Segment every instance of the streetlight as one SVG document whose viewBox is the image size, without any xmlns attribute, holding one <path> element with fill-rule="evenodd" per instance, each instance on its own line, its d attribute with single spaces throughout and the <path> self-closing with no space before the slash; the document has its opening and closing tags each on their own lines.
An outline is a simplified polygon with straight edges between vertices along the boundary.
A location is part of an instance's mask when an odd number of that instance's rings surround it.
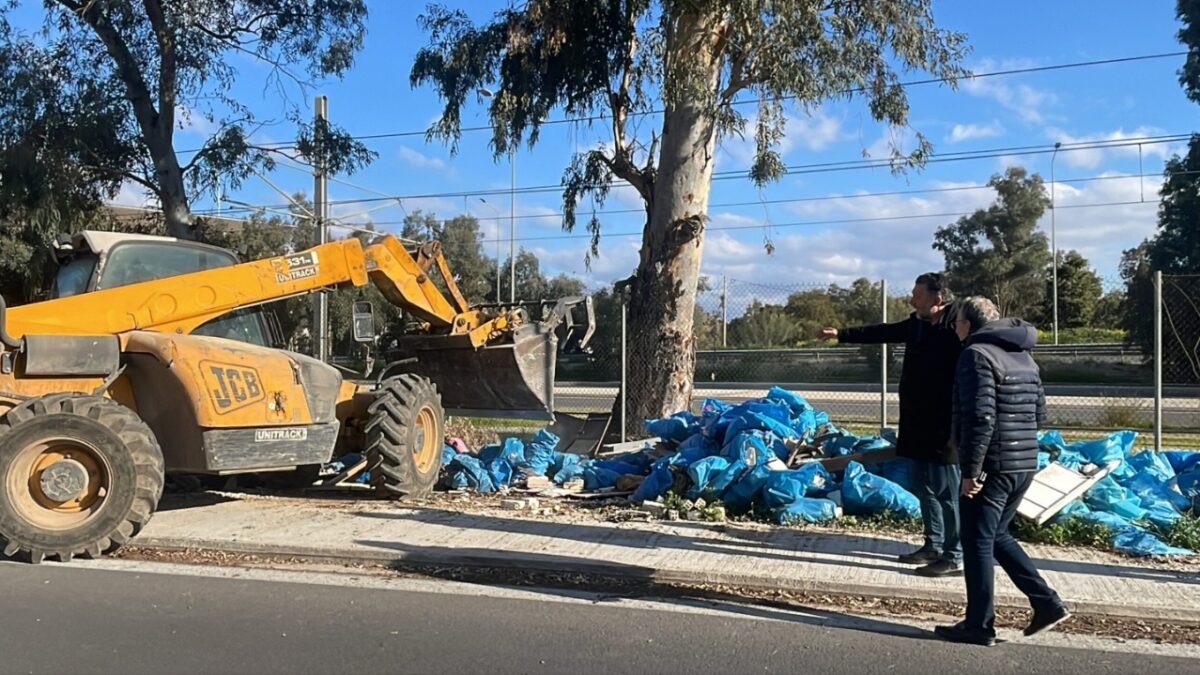
<svg viewBox="0 0 1200 675">
<path fill-rule="evenodd" d="M 1051 209 L 1052 221 L 1051 225 L 1052 263 L 1052 308 L 1053 338 L 1055 346 L 1059 344 L 1058 294 L 1057 262 L 1058 252 L 1056 242 L 1056 221 L 1054 163 L 1062 142 L 1055 142 L 1051 163 Z"/>
<path fill-rule="evenodd" d="M 501 280 L 500 275 L 502 263 L 500 246 L 499 227 L 500 218 L 495 207 L 489 203 L 482 197 L 478 197 L 479 200 L 490 208 L 495 216 L 495 221 L 497 225 L 496 239 L 497 257 L 496 262 L 497 266 L 496 273 L 496 294 L 495 296 L 497 304 L 501 302 Z"/>
<path fill-rule="evenodd" d="M 516 264 L 515 255 L 515 159 L 514 148 L 510 141 L 508 156 L 510 163 L 510 303 L 515 304 L 515 268 Z M 488 98 L 494 97 L 495 93 L 485 87 L 478 87 L 477 91 L 481 95 Z M 501 302 L 497 294 L 497 302 Z M 499 267 L 496 275 L 499 277 Z"/>
</svg>

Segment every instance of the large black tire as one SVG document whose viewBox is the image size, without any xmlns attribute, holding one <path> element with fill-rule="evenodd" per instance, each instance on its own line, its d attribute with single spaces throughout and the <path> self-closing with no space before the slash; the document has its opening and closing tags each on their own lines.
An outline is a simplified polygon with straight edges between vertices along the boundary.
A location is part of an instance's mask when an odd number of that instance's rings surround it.
<svg viewBox="0 0 1200 675">
<path fill-rule="evenodd" d="M 371 483 L 378 494 L 392 498 L 420 498 L 428 495 L 436 484 L 441 468 L 441 451 L 444 444 L 444 411 L 436 387 L 427 379 L 411 374 L 406 374 L 384 380 L 368 410 L 368 421 L 365 428 L 367 457 Z"/>
<path fill-rule="evenodd" d="M 164 467 L 161 449 L 151 429 L 131 410 L 107 398 L 78 394 L 56 394 L 25 401 L 0 418 L 0 552 L 3 556 L 39 563 L 49 555 L 67 563 L 75 556 L 99 557 L 124 545 L 148 523 L 163 493 Z M 64 477 L 79 492 L 74 499 L 55 502 L 57 485 L 47 488 L 48 472 L 56 464 L 71 464 Z M 83 474 L 89 476 L 84 487 L 68 479 Z"/>
</svg>

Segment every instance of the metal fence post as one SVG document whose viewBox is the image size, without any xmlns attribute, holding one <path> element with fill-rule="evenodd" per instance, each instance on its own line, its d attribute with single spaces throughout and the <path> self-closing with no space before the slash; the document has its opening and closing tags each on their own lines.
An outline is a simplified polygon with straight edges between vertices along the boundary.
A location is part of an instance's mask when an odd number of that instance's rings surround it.
<svg viewBox="0 0 1200 675">
<path fill-rule="evenodd" d="M 1154 423 L 1155 452 L 1162 451 L 1163 428 L 1162 423 L 1163 395 L 1162 391 L 1163 377 L 1162 369 L 1164 352 L 1163 345 L 1162 317 L 1163 307 L 1163 283 L 1161 270 L 1154 273 Z"/>
<path fill-rule="evenodd" d="M 727 348 L 728 306 L 728 279 L 726 275 L 723 275 L 722 280 L 721 310 L 722 314 L 722 349 Z"/>
<path fill-rule="evenodd" d="M 627 370 L 627 325 L 628 299 L 622 296 L 621 307 L 621 344 L 620 348 L 621 364 L 620 395 L 620 439 L 622 443 L 626 442 L 627 416 L 627 389 L 628 385 Z"/>
<path fill-rule="evenodd" d="M 888 345 L 884 342 L 881 346 L 881 379 L 880 402 L 880 430 L 886 428 L 888 421 L 888 405 L 887 401 L 888 391 Z M 886 279 L 881 279 L 881 311 L 882 323 L 886 323 L 888 319 L 888 295 Z"/>
</svg>

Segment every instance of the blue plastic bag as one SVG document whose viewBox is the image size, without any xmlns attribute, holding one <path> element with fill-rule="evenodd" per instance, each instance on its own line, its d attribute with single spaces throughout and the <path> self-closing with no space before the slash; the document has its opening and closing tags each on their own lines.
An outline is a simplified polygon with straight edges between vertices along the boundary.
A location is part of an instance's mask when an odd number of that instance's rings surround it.
<svg viewBox="0 0 1200 675">
<path fill-rule="evenodd" d="M 656 499 L 668 491 L 674 483 L 674 475 L 670 469 L 668 458 L 662 458 L 654 463 L 649 474 L 638 487 L 631 497 L 631 501 L 638 503 L 644 501 Z"/>
<path fill-rule="evenodd" d="M 560 439 L 554 434 L 543 428 L 535 434 L 530 443 L 524 450 L 524 460 L 519 467 L 525 474 L 543 476 L 548 473 L 556 458 L 556 448 Z"/>
<path fill-rule="evenodd" d="M 481 493 L 495 492 L 496 488 L 487 470 L 479 458 L 464 454 L 458 454 L 448 466 L 448 474 L 452 488 L 472 488 Z"/>
<path fill-rule="evenodd" d="M 1130 451 L 1137 437 L 1137 432 L 1131 430 L 1115 431 L 1104 438 L 1091 441 L 1074 443 L 1067 447 L 1084 456 L 1088 462 L 1099 465 L 1104 465 L 1114 462 L 1123 462 Z"/>
<path fill-rule="evenodd" d="M 614 487 L 621 474 L 611 470 L 599 466 L 595 463 L 592 463 L 585 467 L 583 475 L 584 481 L 584 489 L 589 492 L 604 488 Z"/>
<path fill-rule="evenodd" d="M 1147 531 L 1134 528 L 1118 534 L 1113 539 L 1113 547 L 1119 551 L 1139 556 L 1170 555 L 1191 555 L 1192 551 L 1185 549 L 1169 546 Z"/>
<path fill-rule="evenodd" d="M 746 463 L 740 460 L 729 463 L 727 459 L 728 464 L 727 468 L 716 473 L 710 480 L 708 489 L 715 494 L 720 495 L 724 493 L 729 487 L 737 481 L 753 467 L 746 466 Z"/>
<path fill-rule="evenodd" d="M 552 479 L 555 484 L 561 485 L 573 479 L 582 477 L 587 465 L 583 459 L 577 455 L 570 453 L 559 453 L 553 466 L 554 473 Z"/>
<path fill-rule="evenodd" d="M 1200 465 L 1200 451 L 1192 451 L 1172 450 L 1161 453 L 1168 462 L 1177 475 L 1188 472 Z"/>
<path fill-rule="evenodd" d="M 792 470 L 771 472 L 762 488 L 762 497 L 764 505 L 772 510 L 784 507 L 802 498 L 823 492 L 832 481 L 832 477 L 819 463 L 813 462 Z"/>
<path fill-rule="evenodd" d="M 754 466 L 768 462 L 775 455 L 767 447 L 762 436 L 755 433 L 740 433 L 723 449 L 721 455 L 732 463 L 740 462 L 747 466 Z"/>
<path fill-rule="evenodd" d="M 446 444 L 443 449 L 441 458 L 443 466 L 448 465 L 458 453 L 454 447 Z"/>
<path fill-rule="evenodd" d="M 1169 481 L 1177 475 L 1167 458 L 1151 449 L 1145 449 L 1129 456 L 1127 460 L 1128 465 L 1136 472 L 1147 472 L 1162 481 Z"/>
<path fill-rule="evenodd" d="M 700 425 L 696 417 L 691 412 L 683 411 L 674 414 L 668 417 L 654 420 L 646 420 L 643 425 L 649 434 L 670 441 L 681 442 L 696 434 L 700 433 Z"/>
<path fill-rule="evenodd" d="M 800 498 L 774 511 L 773 516 L 775 523 L 782 525 L 793 525 L 803 523 L 817 524 L 827 522 L 836 518 L 836 504 L 828 499 Z"/>
<path fill-rule="evenodd" d="M 688 498 L 692 499 L 709 493 L 709 487 L 714 478 L 729 467 L 729 461 L 719 455 L 702 459 L 690 465 L 687 470 L 691 483 L 688 494 Z"/>
<path fill-rule="evenodd" d="M 851 461 L 847 467 L 842 484 L 843 505 L 847 514 L 858 515 L 867 515 L 886 511 L 913 518 L 920 517 L 920 507 L 918 499 L 913 495 L 891 481 L 867 472 L 860 463 Z"/>
<path fill-rule="evenodd" d="M 497 488 L 511 484 L 512 479 L 514 472 L 514 466 L 504 457 L 496 457 L 487 467 L 488 473 L 494 486 Z"/>
<path fill-rule="evenodd" d="M 758 498 L 768 478 L 775 473 L 763 465 L 758 465 L 744 475 L 726 489 L 722 495 L 722 500 L 726 508 L 730 513 L 739 514 L 749 511 L 752 505 Z"/>
<path fill-rule="evenodd" d="M 798 435 L 792 428 L 789 408 L 785 404 L 773 402 L 745 402 L 726 412 L 722 417 L 729 418 L 730 422 L 722 437 L 726 445 L 744 431 L 759 430 L 770 431 L 782 438 L 794 437 Z"/>
</svg>

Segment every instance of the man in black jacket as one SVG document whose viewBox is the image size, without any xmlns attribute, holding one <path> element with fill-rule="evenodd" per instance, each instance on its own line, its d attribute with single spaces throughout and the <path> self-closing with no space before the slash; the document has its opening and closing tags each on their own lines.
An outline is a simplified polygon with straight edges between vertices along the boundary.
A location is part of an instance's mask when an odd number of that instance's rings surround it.
<svg viewBox="0 0 1200 675">
<path fill-rule="evenodd" d="M 910 301 L 915 311 L 900 322 L 844 329 L 824 328 L 821 337 L 838 339 L 839 343 L 877 344 L 882 343 L 904 343 L 905 349 L 899 388 L 900 418 L 898 428 L 897 455 L 912 460 L 912 483 L 920 501 L 925 539 L 923 547 L 899 557 L 901 563 L 920 565 L 915 572 L 927 576 L 960 575 L 962 551 L 959 536 L 958 491 L 960 480 L 958 461 L 951 435 L 952 391 L 955 365 L 962 347 L 953 330 L 950 307 L 941 275 L 927 272 L 916 279 Z"/>
<path fill-rule="evenodd" d="M 935 633 L 948 640 L 989 646 L 994 644 L 994 563 L 998 563 L 1030 601 L 1034 615 L 1024 635 L 1034 635 L 1050 628 L 1070 616 L 1056 592 L 1048 586 L 1028 556 L 1007 530 L 1037 470 L 1037 429 L 1045 418 L 1045 398 L 1038 367 L 1028 352 L 1036 343 L 1037 333 L 1033 326 L 1019 319 L 1001 319 L 995 305 L 985 298 L 974 297 L 961 300 L 956 308 L 955 331 L 965 344 L 956 369 L 954 401 L 954 433 L 957 439 L 962 474 L 961 493 L 961 517 L 967 604 L 965 620 L 953 626 L 937 626 Z"/>
</svg>

